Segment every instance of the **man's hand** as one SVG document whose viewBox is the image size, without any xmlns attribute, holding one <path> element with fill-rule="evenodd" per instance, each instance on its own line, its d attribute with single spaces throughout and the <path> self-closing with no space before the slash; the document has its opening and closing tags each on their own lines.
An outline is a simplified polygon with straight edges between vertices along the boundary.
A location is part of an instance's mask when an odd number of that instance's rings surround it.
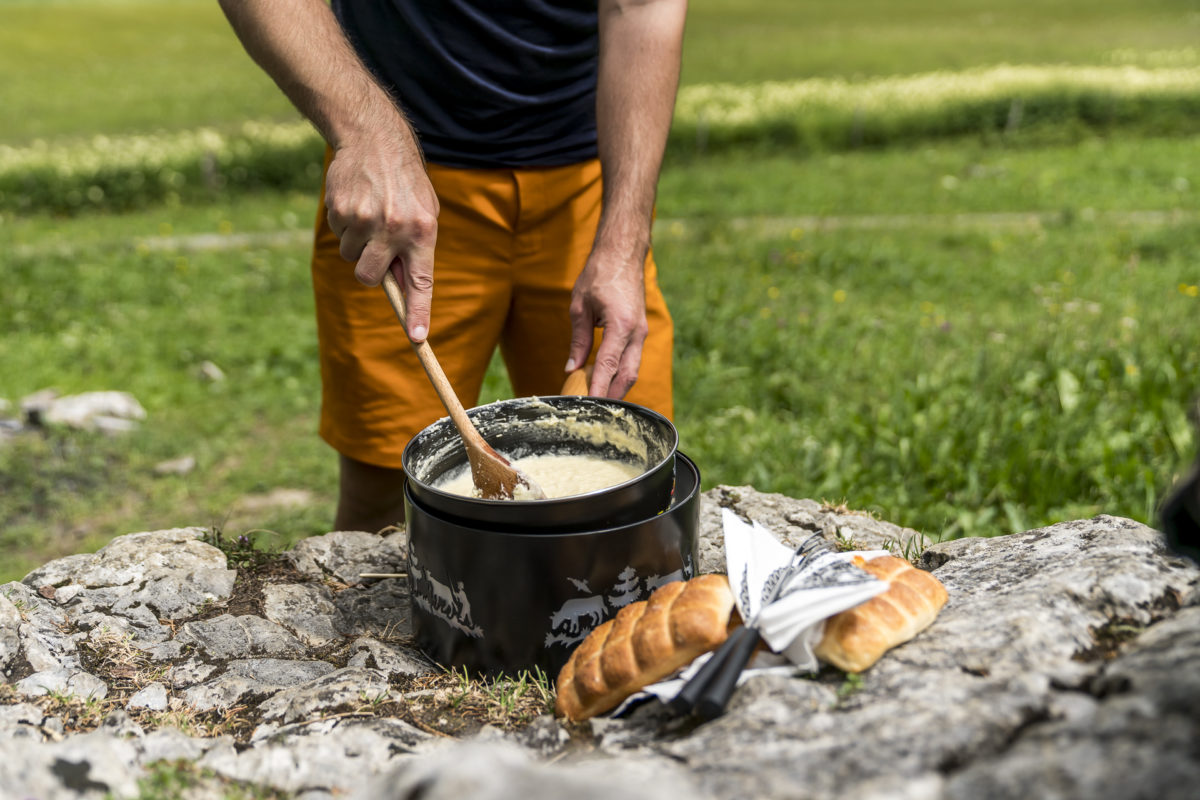
<svg viewBox="0 0 1200 800">
<path fill-rule="evenodd" d="M 325 0 L 220 0 L 221 6 L 248 53 L 271 76 L 294 104 L 320 131 L 335 153 L 327 175 L 326 202 L 331 228 L 339 236 L 342 256 L 356 263 L 356 278 L 369 285 L 377 285 L 392 264 L 406 292 L 409 337 L 419 343 L 428 333 L 438 203 L 425 171 L 416 137 L 391 97 L 375 80 L 352 49 Z"/>
<path fill-rule="evenodd" d="M 604 329 L 589 390 L 592 395 L 621 398 L 635 383 L 647 330 L 645 311 L 644 263 L 649 250 L 656 184 L 672 115 L 678 82 L 686 0 L 600 0 L 598 5 L 599 51 L 596 112 L 599 156 L 603 175 L 602 211 L 593 250 L 575 286 L 571 303 L 572 339 L 567 372 L 583 363 L 591 349 L 594 326 Z"/>
<path fill-rule="evenodd" d="M 409 338 L 420 344 L 428 334 L 433 282 L 434 248 L 436 240 L 439 205 L 410 132 L 401 118 L 402 130 L 349 143 L 336 150 L 326 177 L 325 203 L 331 228 L 340 240 L 340 253 L 346 260 L 356 262 L 355 275 L 361 283 L 377 286 L 391 265 L 405 293 Z"/>
<path fill-rule="evenodd" d="M 606 253 L 597 249 L 592 252 L 584 269 L 574 286 L 570 308 L 572 335 L 567 372 L 572 371 L 585 362 L 592 348 L 594 328 L 604 328 L 604 335 L 597 351 L 589 394 L 618 399 L 624 396 L 636 382 L 644 342 L 647 335 L 647 324 L 645 310 L 644 257 Z"/>
</svg>

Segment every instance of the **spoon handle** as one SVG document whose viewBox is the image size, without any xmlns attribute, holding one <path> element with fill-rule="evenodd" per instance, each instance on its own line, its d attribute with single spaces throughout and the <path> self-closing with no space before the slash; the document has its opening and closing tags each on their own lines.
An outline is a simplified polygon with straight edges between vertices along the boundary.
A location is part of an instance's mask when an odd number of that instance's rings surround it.
<svg viewBox="0 0 1200 800">
<path fill-rule="evenodd" d="M 471 443 L 486 445 L 468 417 L 465 410 L 427 341 L 417 344 L 409 339 L 435 390 L 463 438 L 479 439 Z M 390 268 L 383 277 L 383 288 L 407 336 L 407 318 L 405 302 L 401 289 Z"/>
</svg>

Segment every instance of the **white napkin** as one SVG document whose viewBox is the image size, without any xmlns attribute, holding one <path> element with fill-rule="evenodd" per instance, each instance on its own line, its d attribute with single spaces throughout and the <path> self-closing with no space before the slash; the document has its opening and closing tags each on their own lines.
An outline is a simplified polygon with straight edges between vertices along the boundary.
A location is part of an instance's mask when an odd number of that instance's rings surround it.
<svg viewBox="0 0 1200 800">
<path fill-rule="evenodd" d="M 754 621 L 763 639 L 773 652 L 782 653 L 801 670 L 814 671 L 819 667 L 812 651 L 822 635 L 824 620 L 842 611 L 854 607 L 887 590 L 888 585 L 853 565 L 854 558 L 870 559 L 888 553 L 884 551 L 859 551 L 837 552 L 821 549 L 804 558 L 797 572 L 789 579 L 776 600 L 766 607 L 762 607 L 779 575 L 792 559 L 794 552 L 756 521 L 749 525 L 729 509 L 723 509 L 723 524 L 728 573 L 739 612 L 744 620 Z M 813 534 L 813 542 L 821 540 L 818 534 Z"/>
<path fill-rule="evenodd" d="M 887 590 L 888 584 L 875 578 L 852 563 L 857 556 L 866 560 L 889 553 L 883 550 L 835 552 L 819 547 L 803 558 L 797 570 L 782 588 L 776 600 L 762 607 L 775 585 L 792 560 L 794 552 L 756 521 L 749 525 L 729 509 L 723 509 L 723 526 L 728 574 L 738 610 L 744 620 L 752 621 L 769 648 L 782 656 L 758 653 L 739 677 L 738 685 L 754 676 L 768 674 L 793 674 L 797 669 L 813 673 L 820 667 L 813 651 L 823 633 L 825 619 L 853 607 Z M 712 654 L 704 654 L 672 677 L 646 687 L 625 701 L 612 713 L 615 717 L 632 705 L 653 695 L 665 703 L 671 701 L 686 682 Z M 815 545 L 821 540 L 818 533 L 809 543 Z"/>
</svg>

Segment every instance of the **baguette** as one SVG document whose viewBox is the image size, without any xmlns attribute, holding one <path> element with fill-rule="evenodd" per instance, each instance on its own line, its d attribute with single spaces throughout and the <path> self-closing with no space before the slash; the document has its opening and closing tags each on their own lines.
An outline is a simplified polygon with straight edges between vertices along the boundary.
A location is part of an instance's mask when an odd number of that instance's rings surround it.
<svg viewBox="0 0 1200 800">
<path fill-rule="evenodd" d="M 649 599 L 625 606 L 615 617 L 594 629 L 572 654 L 557 678 L 556 711 L 569 719 L 577 721 L 611 710 L 636 691 L 673 673 L 702 654 L 718 647 L 727 638 L 734 599 L 725 575 L 712 574 L 666 584 L 655 591 Z"/>
<path fill-rule="evenodd" d="M 889 583 L 888 590 L 853 608 L 827 619 L 822 640 L 814 650 L 817 657 L 847 672 L 860 672 L 870 667 L 888 650 L 913 638 L 931 624 L 947 601 L 948 595 L 943 585 L 930 573 L 915 568 L 906 560 L 892 556 L 881 556 L 857 565 L 876 577 Z"/>
</svg>

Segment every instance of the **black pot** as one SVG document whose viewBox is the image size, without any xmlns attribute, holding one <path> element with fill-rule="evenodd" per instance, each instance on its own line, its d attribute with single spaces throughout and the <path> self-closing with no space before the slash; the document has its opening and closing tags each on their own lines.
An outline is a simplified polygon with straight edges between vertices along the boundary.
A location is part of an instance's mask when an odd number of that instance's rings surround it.
<svg viewBox="0 0 1200 800">
<path fill-rule="evenodd" d="M 669 420 L 650 409 L 623 401 L 576 395 L 509 399 L 468 410 L 468 414 L 490 446 L 512 458 L 553 453 L 592 455 L 606 459 L 631 461 L 642 466 L 642 473 L 629 481 L 585 494 L 542 500 L 488 500 L 443 492 L 433 485 L 467 466 L 467 457 L 458 432 L 447 417 L 430 426 L 411 439 L 401 457 L 410 493 L 419 504 L 449 521 L 466 524 L 485 523 L 490 530 L 524 533 L 594 530 L 640 521 L 661 512 L 670 503 L 675 477 L 675 456 L 679 434 Z"/>
<path fill-rule="evenodd" d="M 693 462 L 679 452 L 675 496 L 666 511 L 627 525 L 581 532 L 522 534 L 497 531 L 481 524 L 465 525 L 450 521 L 420 503 L 409 485 L 406 491 L 406 516 L 409 541 L 409 579 L 414 637 L 423 651 L 441 665 L 491 674 L 541 668 L 553 679 L 586 634 L 630 603 L 644 599 L 663 582 L 694 577 L 697 561 L 700 473 Z"/>
</svg>

